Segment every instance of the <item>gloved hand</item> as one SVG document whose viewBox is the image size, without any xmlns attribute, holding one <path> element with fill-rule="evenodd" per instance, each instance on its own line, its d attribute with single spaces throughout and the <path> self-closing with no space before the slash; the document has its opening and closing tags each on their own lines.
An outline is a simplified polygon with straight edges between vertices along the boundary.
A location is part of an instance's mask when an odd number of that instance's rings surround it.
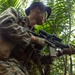
<svg viewBox="0 0 75 75">
<path fill-rule="evenodd" d="M 45 45 L 45 39 L 37 37 L 36 38 L 35 42 L 38 44 L 43 45 L 41 46 Z"/>
<path fill-rule="evenodd" d="M 32 43 L 35 44 L 35 48 L 39 49 L 40 51 L 45 45 L 45 39 L 38 37 L 32 35 L 31 40 Z"/>
<path fill-rule="evenodd" d="M 73 54 L 73 51 L 75 51 L 75 49 L 74 45 L 70 44 L 69 45 L 68 44 L 69 48 L 64 48 L 62 51 L 63 54 L 69 54 L 69 55 Z"/>
<path fill-rule="evenodd" d="M 41 46 L 45 45 L 45 39 L 38 37 L 37 37 L 33 35 L 31 35 L 31 42 L 34 42 L 32 43 L 43 45 Z"/>
</svg>

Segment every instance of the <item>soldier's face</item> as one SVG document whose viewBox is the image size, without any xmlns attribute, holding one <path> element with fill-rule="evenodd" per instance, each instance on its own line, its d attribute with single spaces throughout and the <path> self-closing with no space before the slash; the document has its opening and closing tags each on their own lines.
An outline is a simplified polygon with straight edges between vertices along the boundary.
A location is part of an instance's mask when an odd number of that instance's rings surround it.
<svg viewBox="0 0 75 75">
<path fill-rule="evenodd" d="M 42 25 L 47 19 L 47 12 L 40 12 L 42 11 L 38 12 L 37 16 L 36 20 L 37 18 L 37 24 Z"/>
</svg>

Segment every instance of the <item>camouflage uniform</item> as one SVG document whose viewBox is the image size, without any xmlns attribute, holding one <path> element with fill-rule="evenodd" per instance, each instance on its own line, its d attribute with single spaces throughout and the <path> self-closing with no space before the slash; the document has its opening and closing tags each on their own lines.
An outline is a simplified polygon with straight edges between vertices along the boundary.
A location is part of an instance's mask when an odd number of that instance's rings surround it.
<svg viewBox="0 0 75 75">
<path fill-rule="evenodd" d="M 26 18 L 21 15 L 17 10 L 11 7 L 12 8 L 9 8 L 3 12 L 0 16 L 0 34 L 3 39 L 7 42 L 9 41 L 10 43 L 12 42 L 14 46 L 9 54 L 9 56 L 8 54 L 5 60 L 2 60 L 1 57 L 0 58 L 1 59 L 0 62 L 0 75 L 29 75 L 27 71 L 26 70 L 25 66 L 27 66 L 27 64 L 31 59 L 35 62 L 37 63 L 37 58 L 36 58 L 34 50 L 35 50 L 38 55 L 40 60 L 42 61 L 40 62 L 44 64 L 46 63 L 50 63 L 51 61 L 49 56 L 41 56 L 39 52 L 39 50 L 35 49 L 33 44 L 31 44 L 31 36 L 29 32 L 24 28 L 26 28 L 30 30 L 31 30 L 31 28 L 29 24 L 29 21 L 27 17 Z M 3 53 L 6 54 L 6 52 Z M 1 52 L 1 48 L 0 50 Z"/>
</svg>

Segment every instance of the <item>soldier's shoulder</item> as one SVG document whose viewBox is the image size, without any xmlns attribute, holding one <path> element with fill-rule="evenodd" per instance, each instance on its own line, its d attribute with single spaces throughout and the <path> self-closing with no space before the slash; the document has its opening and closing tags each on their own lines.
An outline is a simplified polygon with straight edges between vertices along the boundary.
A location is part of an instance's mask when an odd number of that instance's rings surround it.
<svg viewBox="0 0 75 75">
<path fill-rule="evenodd" d="M 13 7 L 9 7 L 7 10 L 11 12 L 13 12 L 17 13 L 18 12 L 17 8 Z"/>
</svg>

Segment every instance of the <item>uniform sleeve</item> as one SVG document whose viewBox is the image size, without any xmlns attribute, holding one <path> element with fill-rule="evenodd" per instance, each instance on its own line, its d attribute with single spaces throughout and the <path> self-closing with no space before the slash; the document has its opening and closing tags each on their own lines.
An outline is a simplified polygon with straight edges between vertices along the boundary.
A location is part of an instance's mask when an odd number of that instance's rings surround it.
<svg viewBox="0 0 75 75">
<path fill-rule="evenodd" d="M 26 47 L 30 44 L 31 38 L 30 33 L 23 27 L 19 25 L 18 24 L 18 15 L 16 11 L 12 10 L 12 8 L 9 8 L 3 12 L 0 16 L 0 33 L 5 37 L 6 37 L 11 40 L 15 43 L 19 45 L 20 45 L 25 48 Z"/>
</svg>

